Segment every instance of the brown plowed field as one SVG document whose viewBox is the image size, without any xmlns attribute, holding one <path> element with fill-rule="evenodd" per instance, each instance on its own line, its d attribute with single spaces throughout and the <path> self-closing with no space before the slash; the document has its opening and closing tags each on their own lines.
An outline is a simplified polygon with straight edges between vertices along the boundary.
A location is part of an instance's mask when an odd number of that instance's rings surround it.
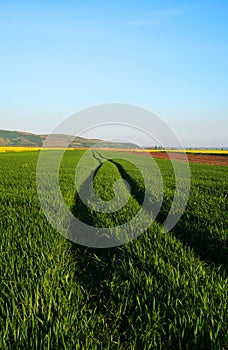
<svg viewBox="0 0 228 350">
<path fill-rule="evenodd" d="M 144 155 L 149 156 L 149 155 L 155 158 L 165 159 L 180 160 L 185 161 L 188 159 L 189 162 L 193 162 L 197 163 L 206 164 L 217 165 L 228 166 L 228 155 L 224 155 L 196 154 L 172 152 L 169 153 L 169 155 L 165 152 L 138 152 L 133 150 L 121 149 L 116 149 L 121 152 L 126 152 L 134 154 Z M 170 154 L 170 159 L 169 157 Z"/>
<path fill-rule="evenodd" d="M 204 164 L 219 165 L 228 166 L 228 156 L 221 155 L 215 155 L 195 154 L 188 154 L 184 155 L 180 153 L 171 153 L 172 160 L 182 160 L 186 161 L 186 156 L 187 156 L 189 162 L 192 162 Z M 150 152 L 150 153 L 154 158 L 169 159 L 168 154 L 165 152 Z"/>
</svg>

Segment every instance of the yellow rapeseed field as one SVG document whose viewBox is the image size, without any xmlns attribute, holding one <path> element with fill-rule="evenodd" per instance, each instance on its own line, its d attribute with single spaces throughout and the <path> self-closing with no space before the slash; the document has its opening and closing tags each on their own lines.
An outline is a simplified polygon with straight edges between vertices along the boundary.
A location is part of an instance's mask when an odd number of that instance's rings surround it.
<svg viewBox="0 0 228 350">
<path fill-rule="evenodd" d="M 228 150 L 216 149 L 187 149 L 183 150 L 179 149 L 166 149 L 168 150 L 160 149 L 126 149 L 126 150 L 126 151 L 143 152 L 169 152 L 182 153 L 187 152 L 185 153 L 200 154 L 213 154 L 228 155 Z M 22 152 L 33 151 L 46 150 L 50 150 L 51 148 L 34 147 L 30 147 L 22 146 L 24 147 L 16 146 L 0 146 L 0 153 L 9 152 Z M 68 150 L 85 150 L 88 148 L 79 147 L 81 148 L 68 148 Z M 121 150 L 117 148 L 112 148 L 111 150 L 116 151 Z M 52 150 L 60 150 L 63 148 L 52 148 Z M 109 150 L 111 149 L 104 148 L 100 148 L 100 150 Z M 121 149 L 123 152 L 125 149 Z"/>
<path fill-rule="evenodd" d="M 9 152 L 17 152 L 32 151 L 36 151 L 40 150 L 40 147 L 28 147 L 12 146 L 1 146 L 0 149 L 0 153 Z"/>
</svg>

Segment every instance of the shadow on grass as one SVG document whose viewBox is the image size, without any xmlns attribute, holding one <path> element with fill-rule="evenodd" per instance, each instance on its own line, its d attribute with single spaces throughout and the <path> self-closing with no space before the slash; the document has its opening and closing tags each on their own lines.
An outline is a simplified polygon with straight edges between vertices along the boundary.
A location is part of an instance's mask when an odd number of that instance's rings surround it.
<svg viewBox="0 0 228 350">
<path fill-rule="evenodd" d="M 208 331 L 207 324 L 200 320 L 201 331 L 197 335 L 196 340 L 194 321 L 184 326 L 180 321 L 186 314 L 184 302 L 177 311 L 175 308 L 175 301 L 180 299 L 180 295 L 186 297 L 181 287 L 171 283 L 166 278 L 165 274 L 161 273 L 157 267 L 149 261 L 142 263 L 132 249 L 129 250 L 125 247 L 105 249 L 95 249 L 83 247 L 72 243 L 71 250 L 77 267 L 75 271 L 75 280 L 79 282 L 83 287 L 87 296 L 86 302 L 87 308 L 93 311 L 97 318 L 97 322 L 103 318 L 105 326 L 100 328 L 97 336 L 102 343 L 109 340 L 109 330 L 115 340 L 124 345 L 127 350 L 129 342 L 133 343 L 136 349 L 148 349 L 153 331 L 161 333 L 161 339 L 162 349 L 184 349 L 186 344 L 191 345 L 191 349 L 195 350 L 200 349 L 210 349 L 211 340 Z M 152 292 L 150 287 L 148 288 L 146 281 L 147 277 L 152 274 L 154 276 L 158 286 Z M 200 302 L 193 306 L 192 310 L 198 311 L 202 306 Z M 146 337 L 145 332 L 148 327 L 148 321 L 151 327 L 151 331 Z M 184 328 L 185 332 L 182 335 L 175 329 Z M 172 295 L 172 300 L 167 303 L 167 295 Z M 177 328 L 169 326 L 175 324 Z M 160 336 L 157 334 L 158 341 L 160 340 Z M 137 336 L 134 334 L 137 329 Z M 192 341 L 194 338 L 194 346 Z"/>
<path fill-rule="evenodd" d="M 225 271 L 226 275 L 228 275 L 228 240 L 224 241 L 214 236 L 209 231 L 199 229 L 193 227 L 195 223 L 198 218 L 193 215 L 187 216 L 185 212 L 181 219 L 172 231 L 178 239 L 179 238 L 183 242 L 193 248 L 196 254 L 203 260 L 208 263 L 211 263 L 217 267 L 221 267 L 221 270 Z"/>
<path fill-rule="evenodd" d="M 202 260 L 217 267 L 220 267 L 222 271 L 224 271 L 227 276 L 228 273 L 228 240 L 224 241 L 214 236 L 207 230 L 202 230 L 200 226 L 198 228 L 194 227 L 194 223 L 198 218 L 193 215 L 188 216 L 185 211 L 177 225 L 173 228 L 171 232 L 180 240 L 185 244 L 191 247 L 194 251 L 200 258 Z M 116 165 L 122 177 L 127 180 L 133 190 L 133 194 L 140 204 L 143 200 L 144 193 L 138 184 L 124 168 L 124 167 L 116 162 L 112 161 L 112 163 Z M 162 206 L 156 219 L 157 222 L 162 225 L 165 221 L 170 210 L 172 202 L 163 200 Z"/>
<path fill-rule="evenodd" d="M 113 248 L 90 248 L 79 245 L 75 243 L 71 243 L 71 248 L 74 259 L 77 263 L 77 273 L 76 277 L 89 291 L 92 295 L 96 294 L 99 297 L 101 289 L 102 286 L 102 294 L 103 292 L 102 300 L 109 296 L 110 292 L 106 284 L 102 283 L 105 281 L 109 281 L 113 278 L 113 274 L 118 270 L 122 276 L 120 265 L 121 267 L 121 261 L 126 258 L 127 254 L 124 248 L 115 247 Z"/>
</svg>

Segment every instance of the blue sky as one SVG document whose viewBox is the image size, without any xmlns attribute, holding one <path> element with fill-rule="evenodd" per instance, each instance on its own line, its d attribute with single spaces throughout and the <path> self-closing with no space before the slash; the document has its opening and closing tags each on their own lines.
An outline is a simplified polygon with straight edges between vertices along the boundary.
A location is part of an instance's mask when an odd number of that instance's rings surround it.
<svg viewBox="0 0 228 350">
<path fill-rule="evenodd" d="M 117 102 L 131 103 L 147 108 L 163 117 L 177 133 L 184 145 L 213 147 L 220 146 L 228 146 L 228 64 L 228 1 L 116 1 L 31 1 L 0 1 L 0 79 L 1 83 L 0 106 L 0 129 L 24 130 L 39 133 L 49 132 L 62 120 L 70 114 L 85 107 L 100 103 Z"/>
</svg>

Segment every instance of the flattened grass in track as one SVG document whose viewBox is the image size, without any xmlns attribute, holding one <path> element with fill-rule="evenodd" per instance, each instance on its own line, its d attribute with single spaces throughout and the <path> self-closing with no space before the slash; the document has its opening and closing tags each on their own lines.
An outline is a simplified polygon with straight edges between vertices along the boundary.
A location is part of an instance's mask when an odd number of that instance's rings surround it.
<svg viewBox="0 0 228 350">
<path fill-rule="evenodd" d="M 0 154 L 0 253 L 0 348 L 5 349 L 195 349 L 226 349 L 228 345 L 227 324 L 228 287 L 226 273 L 215 266 L 207 251 L 206 259 L 197 251 L 195 243 L 187 244 L 183 237 L 187 233 L 178 231 L 166 234 L 162 233 L 158 221 L 137 239 L 122 247 L 104 250 L 90 249 L 71 244 L 50 226 L 45 217 L 38 201 L 35 182 L 37 154 L 33 153 Z M 189 205 L 179 229 L 188 230 L 200 238 L 200 233 L 216 235 L 225 248 L 227 223 L 224 213 L 227 184 L 227 173 L 224 168 L 195 164 L 190 166 L 192 171 L 192 186 Z M 82 153 L 78 151 L 71 151 L 65 154 L 60 173 L 63 196 L 71 209 L 75 204 L 74 177 L 74 168 Z M 158 160 L 165 182 L 165 196 L 166 200 L 172 197 L 174 188 L 169 162 Z M 107 163 L 97 176 L 103 177 L 111 164 Z M 107 184 L 107 193 L 102 195 L 109 199 L 113 195 L 111 187 Z M 99 193 L 99 180 L 96 184 Z M 223 270 L 226 262 L 223 258 Z"/>
</svg>

